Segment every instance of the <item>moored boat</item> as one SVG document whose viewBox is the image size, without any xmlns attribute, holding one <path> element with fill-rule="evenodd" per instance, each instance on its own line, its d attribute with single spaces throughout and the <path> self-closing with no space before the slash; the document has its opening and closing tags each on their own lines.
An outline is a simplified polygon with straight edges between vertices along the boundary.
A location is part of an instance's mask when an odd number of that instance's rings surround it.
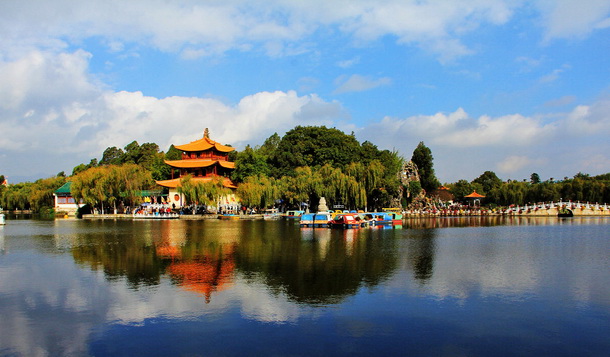
<svg viewBox="0 0 610 357">
<path fill-rule="evenodd" d="M 313 213 L 308 213 L 300 216 L 299 226 L 304 228 L 313 227 L 314 222 L 314 218 L 315 214 Z"/>
<path fill-rule="evenodd" d="M 388 212 L 375 212 L 373 213 L 368 213 L 364 215 L 367 217 L 371 217 L 370 222 L 371 222 L 371 226 L 382 226 L 393 225 L 393 219 Z"/>
<path fill-rule="evenodd" d="M 301 217 L 304 213 L 304 211 L 300 210 L 288 210 L 284 216 L 283 217 L 287 219 L 297 219 Z"/>
<path fill-rule="evenodd" d="M 314 219 L 314 227 L 329 227 L 329 225 L 332 219 L 332 216 L 330 212 L 319 212 L 315 214 Z"/>
<path fill-rule="evenodd" d="M 324 228 L 328 228 L 331 221 L 332 221 L 331 212 L 319 212 L 314 214 L 312 213 L 307 214 L 303 214 L 300 219 L 300 226 L 305 228 L 309 227 Z"/>
<path fill-rule="evenodd" d="M 361 219 L 359 215 L 352 213 L 342 213 L 336 215 L 332 221 L 331 219 L 330 226 L 332 228 L 360 228 L 366 225 L 367 222 Z"/>
<path fill-rule="evenodd" d="M 268 209 L 264 211 L 263 218 L 265 220 L 275 220 L 280 218 L 281 216 L 278 211 L 278 210 L 274 208 L 275 209 Z"/>
<path fill-rule="evenodd" d="M 402 225 L 403 221 L 403 215 L 401 212 L 389 211 L 390 212 L 385 212 L 391 217 L 393 225 Z"/>
<path fill-rule="evenodd" d="M 225 220 L 239 220 L 240 218 L 240 216 L 239 215 L 231 214 L 223 214 L 218 216 L 218 219 Z"/>
</svg>

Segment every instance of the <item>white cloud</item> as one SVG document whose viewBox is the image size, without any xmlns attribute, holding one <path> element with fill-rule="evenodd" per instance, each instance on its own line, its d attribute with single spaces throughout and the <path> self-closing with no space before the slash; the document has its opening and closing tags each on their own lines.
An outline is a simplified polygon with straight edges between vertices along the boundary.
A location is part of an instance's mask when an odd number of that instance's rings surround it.
<svg viewBox="0 0 610 357">
<path fill-rule="evenodd" d="M 426 2 L 389 0 L 372 3 L 364 0 L 313 1 L 299 2 L 284 0 L 267 1 L 254 5 L 241 0 L 230 0 L 219 2 L 178 1 L 172 2 L 158 0 L 110 1 L 95 0 L 86 2 L 33 0 L 25 2 L 17 0 L 4 0 L 0 6 L 0 33 L 3 38 L 2 50 L 42 46 L 46 48 L 60 48 L 93 37 L 104 38 L 110 51 L 120 51 L 128 48 L 124 43 L 136 43 L 169 52 L 180 53 L 185 59 L 224 53 L 230 50 L 246 51 L 259 47 L 274 57 L 312 50 L 308 46 L 294 45 L 313 36 L 321 29 L 336 29 L 356 43 L 368 43 L 385 36 L 393 36 L 398 43 L 417 46 L 433 54 L 445 62 L 474 52 L 461 38 L 487 24 L 498 26 L 506 24 L 523 5 L 523 1 L 495 0 L 463 0 Z M 609 26 L 610 3 L 602 1 L 561 1 L 541 0 L 536 3 L 547 39 L 586 35 L 596 29 L 603 29 Z"/>
<path fill-rule="evenodd" d="M 337 66 L 344 69 L 349 68 L 360 62 L 360 56 L 356 56 L 356 57 L 350 59 L 337 62 Z"/>
<path fill-rule="evenodd" d="M 599 174 L 608 172 L 610 143 L 607 139 L 610 135 L 610 98 L 601 98 L 590 106 L 576 106 L 571 112 L 542 116 L 527 116 L 516 114 L 496 117 L 486 116 L 472 118 L 461 108 L 451 113 L 440 113 L 407 117 L 403 119 L 387 117 L 357 131 L 360 139 L 378 143 L 382 149 L 396 149 L 408 159 L 419 141 L 423 141 L 433 152 L 437 176 L 444 182 L 454 182 L 462 178 L 474 179 L 486 170 L 497 170 L 501 178 L 528 178 L 531 172 L 537 172 L 543 177 L 562 177 L 580 172 Z"/>
<path fill-rule="evenodd" d="M 558 38 L 565 38 L 582 37 L 587 35 L 596 29 L 602 29 L 608 26 L 610 7 L 610 2 L 606 1 L 597 1 L 565 0 L 561 1 L 549 0 L 539 0 L 536 3 L 542 17 L 545 31 L 545 40 L 550 40 Z"/>
<path fill-rule="evenodd" d="M 447 114 L 443 113 L 438 113 L 428 116 L 424 115 L 409 117 L 405 119 L 398 119 L 386 117 L 380 123 L 372 125 L 376 130 L 383 131 L 383 128 L 390 128 L 390 132 L 400 136 L 407 137 L 420 138 L 440 146 L 463 147 L 505 147 L 513 145 L 530 145 L 551 135 L 555 129 L 552 124 L 544 125 L 539 120 L 515 114 L 494 118 L 487 116 L 482 116 L 477 119 L 472 118 L 460 107 L 455 112 Z"/>
<path fill-rule="evenodd" d="M 333 92 L 337 94 L 352 92 L 360 92 L 369 90 L 377 87 L 389 85 L 391 84 L 391 79 L 388 77 L 375 78 L 368 76 L 364 76 L 356 74 L 349 77 L 342 76 L 336 79 L 335 83 L 339 87 Z"/>
<path fill-rule="evenodd" d="M 525 156 L 509 156 L 497 164 L 497 167 L 500 172 L 506 174 L 513 174 L 527 167 L 532 164 L 533 160 Z"/>
<path fill-rule="evenodd" d="M 123 147 L 133 140 L 158 143 L 163 151 L 171 144 L 188 142 L 200 137 L 207 126 L 211 129 L 214 139 L 237 146 L 261 142 L 275 131 L 281 133 L 298 125 L 331 125 L 335 119 L 347 118 L 339 102 L 327 102 L 314 94 L 302 96 L 293 91 L 260 92 L 244 97 L 235 105 L 229 105 L 216 99 L 195 97 L 179 97 L 155 98 L 139 92 L 112 92 L 87 75 L 89 55 L 82 51 L 58 54 L 38 51 L 12 62 L 0 62 L 0 74 L 4 80 L 0 84 L 0 150 L 9 154 L 0 158 L 3 174 L 14 175 L 15 171 L 32 175 L 43 169 L 53 173 L 63 170 L 70 171 L 72 167 L 93 157 L 99 158 L 104 149 L 111 146 Z M 20 155 L 31 156 L 30 164 L 25 167 L 16 159 Z"/>
<path fill-rule="evenodd" d="M 283 47 L 312 35 L 321 27 L 334 27 L 358 41 L 368 42 L 387 35 L 396 37 L 399 43 L 413 44 L 426 49 L 445 60 L 472 53 L 459 38 L 486 23 L 500 26 L 509 20 L 517 4 L 511 1 L 499 0 L 483 1 L 461 0 L 447 2 L 387 1 L 372 3 L 362 0 L 292 2 L 280 0 L 251 4 L 240 0 L 217 2 L 169 2 L 157 0 L 147 1 L 90 1 L 86 2 L 60 1 L 28 1 L 6 0 L 0 6 L 0 32 L 11 45 L 28 43 L 49 46 L 57 46 L 56 39 L 73 42 L 96 36 L 108 38 L 109 49 L 116 51 L 124 48 L 123 42 L 136 42 L 171 52 L 182 52 L 185 58 L 222 53 L 231 49 L 246 50 L 256 43 L 273 55 L 284 53 Z"/>
</svg>

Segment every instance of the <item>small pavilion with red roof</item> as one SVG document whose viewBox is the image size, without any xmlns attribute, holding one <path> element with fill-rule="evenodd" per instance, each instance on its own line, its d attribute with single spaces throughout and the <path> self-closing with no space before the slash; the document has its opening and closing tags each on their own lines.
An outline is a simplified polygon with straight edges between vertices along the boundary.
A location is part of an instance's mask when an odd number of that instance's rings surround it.
<svg viewBox="0 0 610 357">
<path fill-rule="evenodd" d="M 158 185 L 169 188 L 168 203 L 178 206 L 182 206 L 184 202 L 183 197 L 177 190 L 183 177 L 191 175 L 193 182 L 208 182 L 217 177 L 222 177 L 223 185 L 228 188 L 236 189 L 237 187 L 230 178 L 231 173 L 235 168 L 235 163 L 228 160 L 228 153 L 236 149 L 229 146 L 223 145 L 209 138 L 209 133 L 207 127 L 204 132 L 203 138 L 191 142 L 187 144 L 174 146 L 183 153 L 180 160 L 165 160 L 165 163 L 171 166 L 171 179 L 167 180 L 155 181 Z"/>
<path fill-rule="evenodd" d="M 480 206 L 480 200 L 483 198 L 485 198 L 485 196 L 477 193 L 475 189 L 471 194 L 464 196 L 464 198 L 470 201 L 472 200 L 474 206 L 475 205 L 478 200 Z"/>
</svg>

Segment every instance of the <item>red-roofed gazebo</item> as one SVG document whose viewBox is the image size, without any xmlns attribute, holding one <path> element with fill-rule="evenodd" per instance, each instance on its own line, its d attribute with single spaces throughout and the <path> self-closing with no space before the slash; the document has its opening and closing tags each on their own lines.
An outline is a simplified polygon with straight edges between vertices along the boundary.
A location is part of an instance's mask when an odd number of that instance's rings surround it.
<svg viewBox="0 0 610 357">
<path fill-rule="evenodd" d="M 476 202 L 478 201 L 480 206 L 480 200 L 483 198 L 485 198 L 485 196 L 477 193 L 475 189 L 471 194 L 465 196 L 463 197 L 469 201 L 472 201 L 474 206 L 476 206 Z"/>
</svg>

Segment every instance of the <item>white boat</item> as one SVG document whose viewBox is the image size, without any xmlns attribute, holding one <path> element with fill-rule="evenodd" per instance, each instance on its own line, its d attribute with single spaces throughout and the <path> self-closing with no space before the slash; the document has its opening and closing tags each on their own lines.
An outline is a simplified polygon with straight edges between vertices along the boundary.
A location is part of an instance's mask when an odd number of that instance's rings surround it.
<svg viewBox="0 0 610 357">
<path fill-rule="evenodd" d="M 4 214 L 0 214 L 0 225 L 4 225 L 6 224 L 5 221 L 5 216 Z"/>
<path fill-rule="evenodd" d="M 268 209 L 264 211 L 263 219 L 266 220 L 273 220 L 280 219 L 281 216 L 277 209 L 273 208 L 275 209 Z"/>
</svg>

